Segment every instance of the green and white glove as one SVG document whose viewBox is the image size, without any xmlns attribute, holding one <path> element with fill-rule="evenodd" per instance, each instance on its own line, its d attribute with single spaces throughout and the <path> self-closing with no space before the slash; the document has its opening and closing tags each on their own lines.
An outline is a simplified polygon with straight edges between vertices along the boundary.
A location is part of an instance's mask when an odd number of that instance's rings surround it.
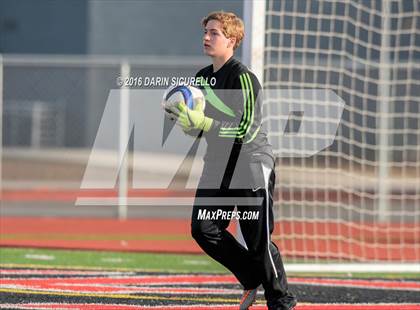
<svg viewBox="0 0 420 310">
<path fill-rule="evenodd" d="M 165 114 L 166 117 L 172 121 L 176 121 L 177 117 L 177 114 L 174 112 L 178 110 L 174 108 L 173 109 L 169 108 L 166 101 L 164 99 L 161 103 L 162 109 L 164 110 Z"/>
<path fill-rule="evenodd" d="M 208 132 L 212 126 L 213 120 L 212 118 L 206 117 L 203 111 L 203 103 L 199 103 L 195 106 L 193 110 L 189 109 L 184 102 L 181 102 L 176 105 L 176 111 L 174 111 L 177 116 L 177 124 L 181 126 L 184 132 L 186 132 L 192 129 L 197 129 L 205 131 L 203 132 Z"/>
</svg>

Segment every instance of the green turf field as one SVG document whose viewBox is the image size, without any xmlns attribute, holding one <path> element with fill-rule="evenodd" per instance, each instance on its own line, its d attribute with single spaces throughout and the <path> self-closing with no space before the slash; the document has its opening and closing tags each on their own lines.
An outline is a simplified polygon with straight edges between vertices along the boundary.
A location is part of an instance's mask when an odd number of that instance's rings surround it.
<svg viewBox="0 0 420 310">
<path fill-rule="evenodd" d="M 187 255 L 173 254 L 121 252 L 101 251 L 84 251 L 70 250 L 14 248 L 4 247 L 0 249 L 0 265 L 3 267 L 33 267 L 40 268 L 44 267 L 67 268 L 99 269 L 114 270 L 133 270 L 164 272 L 191 273 L 195 272 L 218 273 L 230 273 L 225 268 L 206 255 Z M 289 276 L 328 276 L 353 278 L 395 278 L 418 279 L 420 275 L 413 273 L 404 274 L 400 273 L 324 273 L 288 273 Z"/>
<path fill-rule="evenodd" d="M 161 271 L 186 272 L 212 272 L 223 273 L 228 272 L 224 267 L 205 255 L 181 255 L 173 254 L 110 252 L 106 251 L 87 251 L 65 250 L 37 249 L 17 248 L 0 248 L 0 265 L 31 265 L 35 266 L 77 268 L 93 268 L 135 270 Z"/>
</svg>

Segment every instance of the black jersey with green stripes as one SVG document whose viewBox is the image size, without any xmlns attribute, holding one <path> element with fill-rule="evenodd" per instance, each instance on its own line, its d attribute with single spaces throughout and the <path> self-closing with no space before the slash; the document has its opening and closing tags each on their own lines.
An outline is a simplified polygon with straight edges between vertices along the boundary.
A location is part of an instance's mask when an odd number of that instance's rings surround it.
<svg viewBox="0 0 420 310">
<path fill-rule="evenodd" d="M 196 78 L 202 78 L 203 83 L 200 87 L 205 95 L 206 100 L 205 115 L 214 119 L 211 129 L 204 136 L 208 145 L 206 154 L 204 158 L 205 162 L 216 162 L 226 157 L 226 151 L 233 147 L 240 150 L 241 155 L 249 156 L 253 160 L 257 158 L 261 161 L 267 161 L 274 162 L 274 157 L 271 145 L 268 143 L 266 131 L 262 123 L 262 96 L 259 96 L 261 91 L 261 86 L 255 75 L 244 65 L 232 56 L 218 71 L 214 72 L 212 64 L 202 69 L 196 74 Z"/>
</svg>

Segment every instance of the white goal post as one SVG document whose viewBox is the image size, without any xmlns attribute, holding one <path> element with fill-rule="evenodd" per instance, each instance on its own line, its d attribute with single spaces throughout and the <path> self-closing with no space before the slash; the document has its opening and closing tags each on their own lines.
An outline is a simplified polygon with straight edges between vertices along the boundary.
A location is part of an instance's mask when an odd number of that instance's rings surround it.
<svg viewBox="0 0 420 310">
<path fill-rule="evenodd" d="M 420 2 L 416 0 L 376 0 L 363 2 L 350 0 L 283 0 L 249 1 L 244 0 L 245 41 L 243 47 L 243 60 L 260 79 L 265 90 L 270 89 L 330 89 L 346 102 L 343 113 L 333 144 L 312 157 L 278 157 L 276 172 L 276 228 L 273 237 L 288 262 L 323 263 L 340 263 L 348 269 L 348 263 L 382 263 L 392 271 L 396 264 L 406 263 L 404 269 L 419 272 L 420 248 Z M 278 141 L 284 133 L 274 126 L 277 116 L 272 103 L 264 105 L 264 119 L 267 124 L 269 139 L 277 154 L 282 154 Z M 297 115 L 288 121 L 305 122 L 305 115 Z M 290 102 L 277 102 L 279 106 Z"/>
</svg>

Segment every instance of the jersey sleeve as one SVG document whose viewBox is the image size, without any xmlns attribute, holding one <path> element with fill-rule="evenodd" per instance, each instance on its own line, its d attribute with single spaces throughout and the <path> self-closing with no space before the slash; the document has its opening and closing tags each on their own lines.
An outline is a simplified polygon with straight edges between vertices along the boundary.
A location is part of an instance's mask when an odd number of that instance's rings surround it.
<svg viewBox="0 0 420 310">
<path fill-rule="evenodd" d="M 249 133 L 254 124 L 258 94 L 261 90 L 261 87 L 256 76 L 249 72 L 245 72 L 238 75 L 233 83 L 233 87 L 235 92 L 231 97 L 235 102 L 231 102 L 230 106 L 234 107 L 234 117 L 230 120 L 214 120 L 211 130 L 213 134 L 221 138 L 227 138 L 231 139 L 233 138 L 243 140 L 245 136 Z"/>
</svg>

